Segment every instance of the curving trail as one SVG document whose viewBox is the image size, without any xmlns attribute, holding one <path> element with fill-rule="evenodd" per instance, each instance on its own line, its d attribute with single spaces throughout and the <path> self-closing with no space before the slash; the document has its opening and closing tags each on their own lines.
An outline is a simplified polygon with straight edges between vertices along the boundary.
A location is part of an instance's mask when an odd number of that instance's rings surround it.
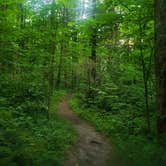
<svg viewBox="0 0 166 166">
<path fill-rule="evenodd" d="M 68 99 L 66 96 L 60 103 L 58 109 L 58 114 L 63 118 L 71 122 L 76 130 L 78 134 L 78 138 L 77 142 L 73 146 L 67 153 L 69 159 L 67 160 L 65 165 L 68 166 L 107 166 L 111 165 L 113 166 L 117 166 L 117 164 L 110 164 L 111 158 L 111 154 L 112 150 L 111 145 L 107 139 L 102 135 L 99 133 L 95 131 L 95 129 L 86 122 L 81 119 L 70 110 L 68 103 Z"/>
</svg>

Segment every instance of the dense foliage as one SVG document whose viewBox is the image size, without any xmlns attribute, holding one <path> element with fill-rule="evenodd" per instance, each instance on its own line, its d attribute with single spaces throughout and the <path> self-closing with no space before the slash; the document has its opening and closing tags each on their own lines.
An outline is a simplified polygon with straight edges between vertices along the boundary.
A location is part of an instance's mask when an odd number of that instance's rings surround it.
<svg viewBox="0 0 166 166">
<path fill-rule="evenodd" d="M 77 94 L 72 104 L 74 110 L 84 118 L 90 121 L 101 131 L 106 132 L 109 137 L 113 138 L 116 145 L 125 153 L 125 149 L 129 149 L 127 156 L 138 165 L 164 165 L 166 162 L 166 155 L 162 147 L 165 146 L 164 139 L 158 136 L 156 129 L 156 120 L 157 118 L 155 96 L 155 86 L 154 56 L 155 52 L 154 39 L 154 0 L 148 0 L 53 0 L 6 0 L 0 2 L 0 39 L 1 43 L 0 52 L 0 125 L 1 132 L 0 137 L 0 165 L 44 165 L 59 165 L 63 164 L 65 150 L 71 145 L 75 138 L 75 134 L 69 124 L 61 120 L 54 114 L 58 100 L 62 95 L 57 90 L 61 89 L 65 90 L 69 90 Z M 81 104 L 82 108 L 78 109 Z"/>
<path fill-rule="evenodd" d="M 37 103 L 37 101 L 33 100 L 32 101 L 27 99 L 23 96 L 21 98 L 27 100 L 21 102 L 15 101 L 18 104 L 16 108 L 12 104 L 9 108 L 6 106 L 1 107 L 0 118 L 0 131 L 1 129 L 0 138 L 0 165 L 44 165 L 64 165 L 64 160 L 66 159 L 65 154 L 66 150 L 71 146 L 74 141 L 76 137 L 75 131 L 72 129 L 71 125 L 67 123 L 63 120 L 58 117 L 55 113 L 57 108 L 56 107 L 58 102 L 61 96 L 65 94 L 63 93 L 56 92 L 56 95 L 53 95 L 51 106 L 52 116 L 50 120 L 47 119 L 46 113 L 44 113 L 45 109 L 42 107 L 43 103 Z M 34 92 L 35 96 L 38 94 Z M 33 98 L 30 96 L 29 94 L 29 98 Z M 29 93 L 32 95 L 34 93 Z M 38 99 L 39 101 L 42 99 Z"/>
</svg>

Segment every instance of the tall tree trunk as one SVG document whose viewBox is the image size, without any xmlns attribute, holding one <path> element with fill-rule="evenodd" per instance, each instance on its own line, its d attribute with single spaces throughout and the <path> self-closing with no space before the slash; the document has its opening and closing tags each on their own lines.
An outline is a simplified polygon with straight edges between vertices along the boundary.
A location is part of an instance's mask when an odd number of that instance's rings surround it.
<svg viewBox="0 0 166 166">
<path fill-rule="evenodd" d="M 155 9 L 156 25 L 155 23 L 156 37 L 155 41 L 156 49 L 156 55 L 155 59 L 156 65 L 156 75 L 157 83 L 156 81 L 157 99 L 157 110 L 159 115 L 158 118 L 157 128 L 158 130 L 158 134 L 166 133 L 166 0 L 156 0 Z"/>
<path fill-rule="evenodd" d="M 91 38 L 92 36 L 91 42 L 92 46 L 91 47 L 91 54 L 92 68 L 91 70 L 92 82 L 94 85 L 96 82 L 96 48 L 97 44 L 96 37 L 96 29 L 93 29 L 92 35 Z"/>
<path fill-rule="evenodd" d="M 57 89 L 59 89 L 61 81 L 62 69 L 65 59 L 64 57 L 66 56 L 67 51 L 68 41 L 66 41 L 66 32 L 64 32 L 63 40 L 61 41 L 60 46 L 60 59 L 58 69 L 57 79 L 56 83 Z M 62 10 L 62 23 L 63 29 L 64 27 L 66 31 L 67 30 L 68 18 L 69 20 L 68 15 L 68 8 L 67 8 L 64 6 Z M 65 82 L 67 81 L 66 79 Z"/>
<path fill-rule="evenodd" d="M 57 89 L 59 89 L 61 81 L 61 73 L 63 60 L 63 56 L 64 50 L 63 52 L 64 48 L 63 43 L 61 43 L 60 50 L 60 59 L 58 69 L 57 78 L 56 85 Z"/>
<path fill-rule="evenodd" d="M 52 51 L 51 59 L 49 69 L 49 76 L 48 80 L 49 84 L 48 95 L 48 119 L 50 119 L 51 115 L 50 116 L 51 109 L 50 111 L 51 107 L 51 99 L 53 95 L 54 85 L 54 58 L 55 50 L 55 46 L 53 46 Z M 54 44 L 53 42 L 52 44 Z"/>
<path fill-rule="evenodd" d="M 48 51 L 50 54 L 50 58 L 49 71 L 48 86 L 49 86 L 48 89 L 48 115 L 47 115 L 49 120 L 51 116 L 50 112 L 51 112 L 50 108 L 51 110 L 51 101 L 53 93 L 54 87 L 54 61 L 55 57 L 56 45 L 55 41 L 56 37 L 56 30 L 54 33 L 54 27 L 57 31 L 57 26 L 58 26 L 56 22 L 55 21 L 55 12 L 53 6 L 54 8 L 55 2 L 54 0 L 52 3 L 52 6 L 50 18 L 50 28 L 51 34 L 50 32 L 51 38 L 49 46 Z"/>
<path fill-rule="evenodd" d="M 139 28 L 140 34 L 139 39 L 140 55 L 141 59 L 142 71 L 143 75 L 144 91 L 145 102 L 146 108 L 146 117 L 147 125 L 147 129 L 150 133 L 150 118 L 149 107 L 148 92 L 148 79 L 146 66 L 143 53 L 143 48 L 142 43 L 143 45 L 142 40 L 143 36 L 142 35 L 142 26 L 140 21 Z"/>
<path fill-rule="evenodd" d="M 95 85 L 96 81 L 96 55 L 97 39 L 97 28 L 92 25 L 92 29 L 91 40 L 91 57 L 90 57 L 92 64 L 91 62 L 92 67 L 91 70 L 92 84 Z M 93 13 L 92 17 L 95 21 L 96 15 L 95 17 L 96 11 L 96 0 L 94 0 L 92 1 L 93 5 Z"/>
</svg>

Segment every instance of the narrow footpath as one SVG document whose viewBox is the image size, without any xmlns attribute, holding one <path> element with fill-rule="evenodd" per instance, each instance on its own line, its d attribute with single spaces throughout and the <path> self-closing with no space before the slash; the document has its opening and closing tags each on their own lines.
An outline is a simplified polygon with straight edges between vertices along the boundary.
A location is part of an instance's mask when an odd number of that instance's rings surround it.
<svg viewBox="0 0 166 166">
<path fill-rule="evenodd" d="M 102 135 L 100 133 L 96 132 L 94 128 L 88 124 L 88 123 L 81 119 L 70 110 L 68 102 L 68 97 L 65 97 L 60 103 L 58 109 L 58 114 L 63 118 L 71 123 L 72 123 L 78 134 L 78 138 L 76 142 L 71 149 L 67 152 L 68 158 L 65 165 L 68 166 L 108 166 L 112 165 L 113 166 L 118 166 L 112 163 L 110 165 L 112 149 L 111 145 L 107 139 Z"/>
</svg>

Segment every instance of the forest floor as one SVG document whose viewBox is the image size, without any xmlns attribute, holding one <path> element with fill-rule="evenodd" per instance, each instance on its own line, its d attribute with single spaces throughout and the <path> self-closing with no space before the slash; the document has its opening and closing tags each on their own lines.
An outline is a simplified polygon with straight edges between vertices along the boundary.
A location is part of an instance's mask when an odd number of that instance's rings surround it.
<svg viewBox="0 0 166 166">
<path fill-rule="evenodd" d="M 64 119 L 70 122 L 73 126 L 78 134 L 78 138 L 76 142 L 71 149 L 67 152 L 68 158 L 65 165 L 68 166 L 107 166 L 111 165 L 113 166 L 117 166 L 120 164 L 114 163 L 114 165 L 111 161 L 112 151 L 112 147 L 108 139 L 104 136 L 96 131 L 95 128 L 94 128 L 85 121 L 81 119 L 70 110 L 68 102 L 69 102 L 69 97 L 64 97 L 64 98 L 60 103 L 58 109 L 58 114 Z"/>
</svg>

